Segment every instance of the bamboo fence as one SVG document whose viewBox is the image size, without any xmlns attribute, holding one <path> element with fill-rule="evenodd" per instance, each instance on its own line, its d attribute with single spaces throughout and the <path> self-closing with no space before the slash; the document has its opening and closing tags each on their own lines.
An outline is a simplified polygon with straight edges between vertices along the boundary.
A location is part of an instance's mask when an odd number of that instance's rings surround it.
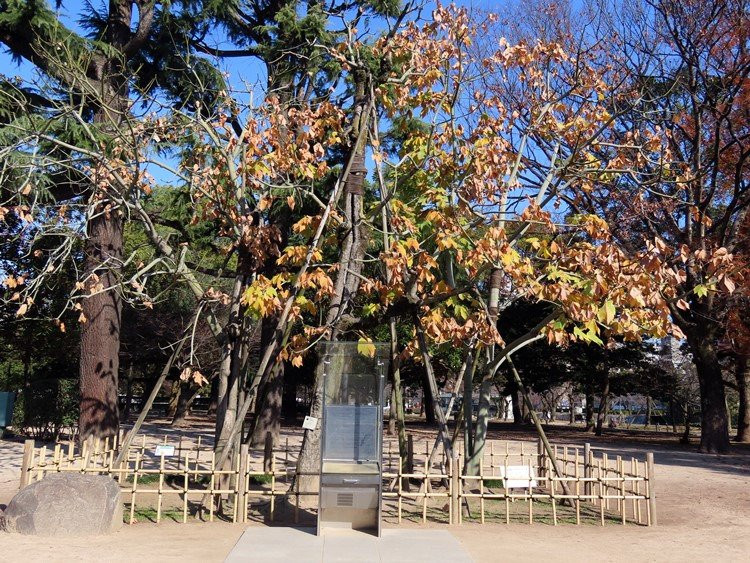
<svg viewBox="0 0 750 563">
<path fill-rule="evenodd" d="M 465 474 L 462 455 L 429 466 L 430 446 L 426 442 L 422 451 L 416 452 L 410 435 L 407 457 L 402 459 L 394 442 L 386 442 L 383 454 L 383 514 L 399 524 L 405 519 L 460 524 L 465 521 L 496 522 L 597 523 L 629 523 L 648 526 L 656 524 L 653 454 L 648 453 L 645 460 L 615 456 L 589 446 L 553 445 L 556 463 L 546 454 L 540 444 L 488 440 L 478 475 Z M 185 442 L 164 437 L 159 444 L 174 447 L 174 455 L 156 455 L 143 436 L 139 443 L 132 444 L 122 462 L 116 467 L 117 443 L 108 440 L 79 447 L 73 442 L 37 447 L 32 439 L 25 442 L 20 487 L 42 479 L 47 473 L 66 472 L 109 475 L 118 481 L 126 507 L 126 522 L 137 522 L 140 507 L 154 514 L 153 520 L 160 523 L 167 512 L 172 520 L 187 522 L 191 513 L 213 522 L 220 510 L 223 519 L 244 523 L 251 516 L 275 521 L 280 499 L 293 509 L 294 522 L 299 521 L 301 498 L 318 494 L 299 490 L 296 468 L 299 445 L 290 445 L 288 437 L 282 444 L 251 450 L 246 445 L 223 467 L 218 468 L 212 447 L 201 441 Z M 519 468 L 524 476 L 525 486 L 518 486 Z M 211 499 L 206 510 L 202 508 L 206 494 Z"/>
</svg>

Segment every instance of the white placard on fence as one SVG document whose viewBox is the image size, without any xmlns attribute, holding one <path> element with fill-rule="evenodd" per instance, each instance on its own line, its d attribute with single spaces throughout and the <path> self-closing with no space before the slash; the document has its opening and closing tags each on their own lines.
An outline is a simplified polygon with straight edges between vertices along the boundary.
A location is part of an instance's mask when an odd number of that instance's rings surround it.
<svg viewBox="0 0 750 563">
<path fill-rule="evenodd" d="M 537 483 L 533 468 L 526 465 L 514 465 L 510 466 L 507 466 L 507 489 L 518 488 L 523 488 L 536 487 Z M 505 467 L 502 466 L 499 468 L 501 477 L 505 478 Z"/>
<path fill-rule="evenodd" d="M 167 457 L 169 456 L 173 456 L 175 452 L 175 447 L 172 445 L 157 445 L 155 449 L 155 456 L 159 457 L 163 456 Z"/>
<path fill-rule="evenodd" d="M 305 429 L 310 430 L 315 430 L 317 427 L 318 419 L 317 417 L 305 416 L 302 427 Z"/>
</svg>

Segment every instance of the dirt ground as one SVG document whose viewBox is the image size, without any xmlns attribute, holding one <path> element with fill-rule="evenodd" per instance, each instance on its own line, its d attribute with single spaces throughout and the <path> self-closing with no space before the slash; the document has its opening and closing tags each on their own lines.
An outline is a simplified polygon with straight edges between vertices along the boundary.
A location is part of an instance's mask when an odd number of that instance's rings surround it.
<svg viewBox="0 0 750 563">
<path fill-rule="evenodd" d="M 658 526 L 651 528 L 615 524 L 603 527 L 588 525 L 466 524 L 449 528 L 444 525 L 434 525 L 451 531 L 477 562 L 508 561 L 692 561 L 750 561 L 750 448 L 736 445 L 730 455 L 712 456 L 698 454 L 693 447 L 678 446 L 673 434 L 616 430 L 601 438 L 584 434 L 581 430 L 560 425 L 547 429 L 551 440 L 558 443 L 581 444 L 585 441 L 616 454 L 643 457 L 648 450 L 655 453 Z M 96 538 L 62 538 L 48 539 L 0 534 L 0 558 L 5 561 L 172 561 L 222 561 L 244 530 L 244 526 L 225 523 L 197 523 L 181 524 L 165 522 L 160 524 L 143 523 L 127 526 L 112 536 Z M 22 448 L 18 442 L 0 441 L 0 509 L 10 500 L 17 489 Z M 499 424 L 491 428 L 491 438 L 530 440 L 534 438 L 532 430 Z M 419 435 L 428 431 L 415 425 L 412 430 Z"/>
</svg>

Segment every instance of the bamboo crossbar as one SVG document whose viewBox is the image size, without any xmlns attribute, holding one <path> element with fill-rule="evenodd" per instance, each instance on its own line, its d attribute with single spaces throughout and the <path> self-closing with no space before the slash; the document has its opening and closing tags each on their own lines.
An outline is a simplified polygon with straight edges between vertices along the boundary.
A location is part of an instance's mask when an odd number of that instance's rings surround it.
<svg viewBox="0 0 750 563">
<path fill-rule="evenodd" d="M 405 513 L 418 515 L 422 522 L 427 522 L 435 502 L 447 502 L 448 524 L 461 524 L 467 517 L 483 523 L 497 516 L 491 509 L 501 507 L 500 520 L 510 523 L 513 503 L 527 503 L 524 519 L 531 523 L 550 516 L 554 526 L 562 518 L 574 518 L 577 525 L 585 517 L 596 518 L 603 526 L 607 520 L 650 526 L 656 524 L 656 507 L 653 492 L 653 455 L 649 453 L 644 461 L 634 458 L 626 459 L 586 446 L 554 445 L 552 459 L 541 446 L 534 449 L 523 443 L 488 441 L 476 476 L 465 473 L 461 455 L 428 468 L 431 445 L 425 444 L 424 452 L 416 453 L 411 445 L 408 459 L 403 459 L 391 444 L 384 448 L 382 509 L 401 523 Z M 139 499 L 156 497 L 156 523 L 165 515 L 164 499 L 177 497 L 179 506 L 170 505 L 184 523 L 188 520 L 190 497 L 197 504 L 204 495 L 209 495 L 208 518 L 212 521 L 217 513 L 230 507 L 232 522 L 246 522 L 250 509 L 261 510 L 264 505 L 272 522 L 277 509 L 277 499 L 293 500 L 295 523 L 299 516 L 301 498 L 317 496 L 317 491 L 299 490 L 299 476 L 318 476 L 316 472 L 296 473 L 298 448 L 290 448 L 289 440 L 266 451 L 249 450 L 246 445 L 223 467 L 218 467 L 212 448 L 198 437 L 197 443 L 185 443 L 180 437 L 173 456 L 151 455 L 145 436 L 132 443 L 119 466 L 114 463 L 119 439 L 83 444 L 82 448 L 71 442 L 36 448 L 32 439 L 25 442 L 20 486 L 42 479 L 48 473 L 71 472 L 112 475 L 119 483 L 129 512 L 129 523 L 137 521 Z M 511 467 L 523 468 L 528 485 L 513 488 L 507 485 L 515 480 L 508 472 Z M 432 518 L 439 520 L 445 517 L 446 507 L 441 505 Z M 167 436 L 157 444 L 167 445 Z M 513 520 L 521 515 L 516 508 Z"/>
</svg>

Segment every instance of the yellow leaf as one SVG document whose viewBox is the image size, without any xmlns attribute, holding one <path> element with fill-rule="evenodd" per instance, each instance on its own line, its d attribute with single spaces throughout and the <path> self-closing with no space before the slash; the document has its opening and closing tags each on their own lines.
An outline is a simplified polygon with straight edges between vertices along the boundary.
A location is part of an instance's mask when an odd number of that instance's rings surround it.
<svg viewBox="0 0 750 563">
<path fill-rule="evenodd" d="M 375 346 L 372 341 L 364 338 L 359 338 L 357 349 L 359 354 L 364 355 L 370 357 L 374 357 L 376 352 Z"/>
</svg>

